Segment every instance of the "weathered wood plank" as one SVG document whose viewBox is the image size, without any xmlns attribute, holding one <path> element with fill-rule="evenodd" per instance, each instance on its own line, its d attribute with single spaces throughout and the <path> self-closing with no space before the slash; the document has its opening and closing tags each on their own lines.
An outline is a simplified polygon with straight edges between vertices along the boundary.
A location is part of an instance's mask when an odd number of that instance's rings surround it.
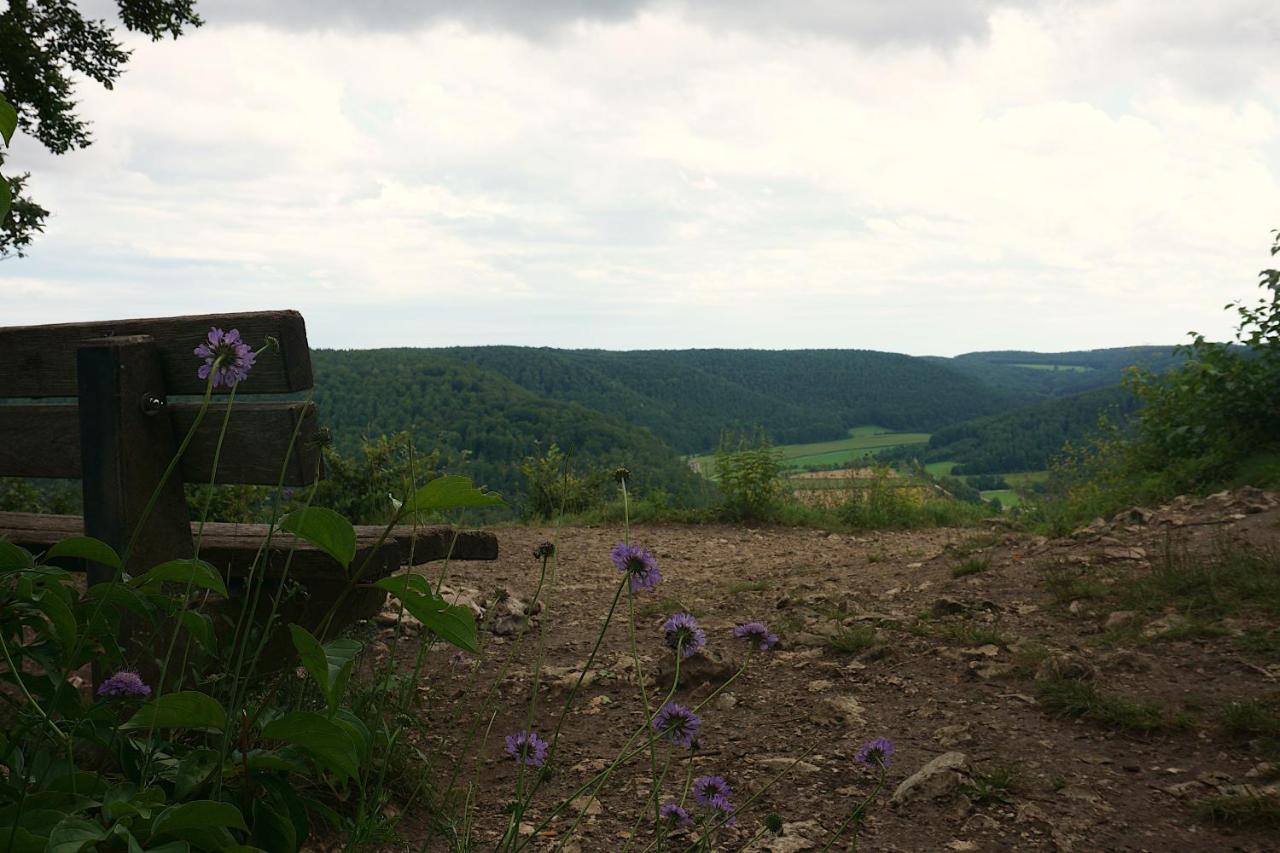
<svg viewBox="0 0 1280 853">
<path fill-rule="evenodd" d="M 457 530 L 447 527 L 395 528 L 364 579 L 371 580 L 383 576 L 380 572 L 390 562 L 393 566 L 416 565 L 444 558 L 449 552 L 452 560 L 492 560 L 498 557 L 497 537 L 487 531 Z M 205 524 L 201 544 L 201 556 L 219 567 L 230 567 L 232 577 L 245 574 L 265 539 L 267 525 L 211 523 Z M 42 551 L 61 539 L 83 533 L 83 522 L 79 516 L 0 512 L 0 536 L 35 552 Z M 303 582 L 309 579 L 337 579 L 342 577 L 341 569 L 330 557 L 307 543 L 296 543 L 294 537 L 277 531 L 272 543 L 272 555 L 267 574 L 276 577 L 283 568 L 283 558 L 291 546 L 297 544 L 289 574 Z M 375 545 L 382 531 L 381 526 L 357 526 L 357 566 Z M 194 537 L 199 523 L 191 524 Z"/>
<path fill-rule="evenodd" d="M 314 405 L 302 402 L 259 403 L 237 401 L 233 406 L 219 462 L 217 482 L 224 483 L 274 485 L 280 480 L 282 464 L 298 418 L 303 419 L 285 474 L 284 485 L 306 486 L 315 480 L 321 451 L 316 439 L 320 431 Z M 74 405 L 34 404 L 0 406 L 0 476 L 80 479 L 81 473 L 78 406 Z M 215 402 L 203 420 L 182 460 L 180 468 L 182 480 L 189 483 L 208 483 L 213 472 L 213 462 L 225 409 Z M 198 415 L 199 403 L 170 404 L 167 408 L 176 436 L 185 436 Z"/>
<path fill-rule="evenodd" d="M 273 311 L 142 319 L 0 328 L 0 352 L 5 353 L 5 368 L 0 373 L 0 397 L 73 397 L 77 395 L 75 354 L 78 343 L 90 338 L 150 335 L 155 341 L 168 394 L 203 394 L 206 382 L 195 375 L 201 361 L 192 352 L 213 326 L 238 329 L 243 339 L 257 350 L 271 336 L 281 344 L 279 352 L 267 351 L 260 355 L 248 379 L 240 386 L 239 394 L 294 392 L 313 387 L 312 367 L 303 318 L 297 311 Z"/>
</svg>

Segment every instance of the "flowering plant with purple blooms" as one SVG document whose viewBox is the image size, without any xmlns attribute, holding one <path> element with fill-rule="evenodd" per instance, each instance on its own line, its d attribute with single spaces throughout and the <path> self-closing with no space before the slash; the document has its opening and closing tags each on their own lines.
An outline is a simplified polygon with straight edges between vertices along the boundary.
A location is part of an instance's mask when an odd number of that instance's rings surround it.
<svg viewBox="0 0 1280 853">
<path fill-rule="evenodd" d="M 890 759 L 894 752 L 894 744 L 889 740 L 883 737 L 878 737 L 864 744 L 855 755 L 855 760 L 872 768 L 881 769 L 889 767 L 891 763 Z"/>
<path fill-rule="evenodd" d="M 669 702 L 660 709 L 653 721 L 652 726 L 664 738 L 676 745 L 685 748 L 691 747 L 701 725 L 701 718 L 691 710 L 677 703 Z"/>
<path fill-rule="evenodd" d="M 734 637 L 741 639 L 746 639 L 750 643 L 758 646 L 759 650 L 764 651 L 771 649 L 779 642 L 779 637 L 768 629 L 762 622 L 751 622 L 736 626 L 734 630 Z"/>
<path fill-rule="evenodd" d="M 663 629 L 666 645 L 680 653 L 682 657 L 687 658 L 694 654 L 705 645 L 706 639 L 705 633 L 697 624 L 695 617 L 687 613 L 678 613 L 669 618 L 664 624 Z"/>
<path fill-rule="evenodd" d="M 151 688 L 143 682 L 141 678 L 136 672 L 124 670 L 116 673 L 102 682 L 95 694 L 100 698 L 133 698 L 144 699 L 151 695 Z"/>
<path fill-rule="evenodd" d="M 239 332 L 235 328 L 226 333 L 220 328 L 212 327 L 205 341 L 194 348 L 194 355 L 205 360 L 196 373 L 200 379 L 207 379 L 213 374 L 212 384 L 215 388 L 220 386 L 233 387 L 247 377 L 256 360 L 256 355 L 248 344 L 242 341 Z"/>
<path fill-rule="evenodd" d="M 630 579 L 630 591 L 635 592 L 654 588 L 662 579 L 656 560 L 649 550 L 619 542 L 611 551 L 611 560 L 619 570 L 626 573 Z"/>
<path fill-rule="evenodd" d="M 516 733 L 506 736 L 505 743 L 505 752 L 512 757 L 519 763 L 535 767 L 542 767 L 548 755 L 549 744 L 535 733 L 522 730 Z"/>
<path fill-rule="evenodd" d="M 700 805 L 711 806 L 712 802 L 717 796 L 726 800 L 732 792 L 730 787 L 722 776 L 714 775 L 700 776 L 693 781 L 692 788 L 695 799 Z"/>
<path fill-rule="evenodd" d="M 716 795 L 707 803 L 708 817 L 715 824 L 721 826 L 731 826 L 736 823 L 736 819 L 733 815 L 734 807 L 727 797 L 723 795 Z"/>
<path fill-rule="evenodd" d="M 693 821 L 688 811 L 678 804 L 674 802 L 668 802 L 661 805 L 659 812 L 661 818 L 668 821 L 674 826 L 687 827 L 692 825 Z"/>
</svg>

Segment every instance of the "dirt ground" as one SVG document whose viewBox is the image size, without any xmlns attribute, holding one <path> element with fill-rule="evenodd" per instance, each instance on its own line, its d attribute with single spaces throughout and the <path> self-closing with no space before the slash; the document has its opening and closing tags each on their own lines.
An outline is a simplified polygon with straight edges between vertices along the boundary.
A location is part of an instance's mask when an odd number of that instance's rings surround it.
<svg viewBox="0 0 1280 853">
<path fill-rule="evenodd" d="M 804 529 L 658 526 L 632 529 L 631 540 L 656 554 L 663 578 L 655 590 L 635 594 L 638 645 L 651 696 L 659 691 L 672 654 L 662 643 L 661 624 L 672 612 L 693 612 L 707 635 L 707 648 L 689 661 L 675 700 L 693 706 L 736 670 L 746 648 L 731 632 L 742 621 L 764 621 L 783 638 L 780 649 L 754 655 L 747 671 L 705 707 L 692 773 L 724 775 L 738 805 L 774 782 L 719 839 L 717 850 L 817 851 L 874 781 L 874 773 L 853 760 L 863 742 L 885 736 L 896 745 L 885 789 L 864 823 L 859 850 L 1263 851 L 1280 849 L 1277 830 L 1216 826 L 1197 813 L 1197 804 L 1214 797 L 1277 797 L 1274 741 L 1223 730 L 1221 714 L 1230 703 L 1280 697 L 1280 637 L 1274 621 L 1245 609 L 1206 627 L 1177 611 L 1125 610 L 1109 597 L 1113 587 L 1158 569 L 1167 555 L 1205 557 L 1230 542 L 1280 546 L 1280 495 L 1246 491 L 1126 513 L 1053 542 L 1002 526 L 851 535 Z M 541 629 L 546 651 L 532 728 L 549 738 L 565 696 L 585 663 L 620 577 L 608 557 L 621 529 L 498 529 L 501 555 L 497 562 L 451 564 L 446 585 L 485 611 L 485 623 L 507 635 L 482 632 L 483 653 L 471 662 L 457 662 L 450 650 L 432 651 L 420 689 L 429 733 L 455 732 L 443 747 L 451 751 L 468 720 L 492 721 L 487 738 L 462 769 L 459 785 L 476 782 L 472 839 L 488 850 L 506 825 L 518 767 L 503 751 L 503 737 L 525 726 Z M 621 609 L 565 723 L 550 773 L 524 820 L 539 826 L 555 804 L 600 770 L 644 718 Z M 577 808 L 540 827 L 532 850 L 643 850 L 653 841 L 651 821 L 638 822 L 653 772 L 646 754 L 620 767 L 569 838 Z M 1046 706 L 1045 685 L 1077 682 L 1111 695 L 1157 704 L 1164 723 L 1145 733 L 1090 713 L 1079 719 Z M 556 577 L 530 627 L 521 635 L 520 617 L 538 582 L 537 544 L 558 538 Z M 419 849 L 431 831 L 426 809 L 410 805 L 386 850 Z M 386 627 L 382 636 L 400 671 L 410 670 L 417 640 Z M 658 761 L 672 760 L 663 799 L 678 795 L 688 752 L 663 744 Z M 769 811 L 782 815 L 785 832 L 749 843 Z M 949 754 L 910 786 L 898 787 L 936 758 Z M 441 745 L 429 734 L 416 745 L 429 752 Z M 511 660 L 494 696 L 483 693 Z"/>
</svg>

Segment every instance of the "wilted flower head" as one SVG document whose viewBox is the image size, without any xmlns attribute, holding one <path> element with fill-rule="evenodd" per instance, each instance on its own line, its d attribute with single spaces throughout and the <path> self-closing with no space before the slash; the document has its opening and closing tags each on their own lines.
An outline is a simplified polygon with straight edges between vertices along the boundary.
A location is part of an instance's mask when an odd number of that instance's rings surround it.
<svg viewBox="0 0 1280 853">
<path fill-rule="evenodd" d="M 549 744 L 535 733 L 522 730 L 514 734 L 506 736 L 505 743 L 505 752 L 514 758 L 519 763 L 536 767 L 542 767 L 548 755 Z"/>
<path fill-rule="evenodd" d="M 706 642 L 705 632 L 698 626 L 696 620 L 690 613 L 678 613 L 669 618 L 663 625 L 663 630 L 666 644 L 671 648 L 680 652 L 681 656 L 687 658 L 696 653 Z"/>
<path fill-rule="evenodd" d="M 469 664 L 472 660 L 464 651 L 460 649 L 456 651 L 449 657 L 448 662 L 451 666 L 460 666 Z"/>
<path fill-rule="evenodd" d="M 770 631 L 764 624 L 757 622 L 751 622 L 736 626 L 733 633 L 735 637 L 748 640 L 752 645 L 756 645 L 762 651 L 768 650 L 779 642 L 778 636 Z"/>
<path fill-rule="evenodd" d="M 246 379 L 250 370 L 254 365 L 256 357 L 250 346 L 241 340 L 239 332 L 235 329 L 226 332 L 214 326 L 209 332 L 207 339 L 194 349 L 194 354 L 206 362 L 198 369 L 197 374 L 200 379 L 208 379 L 213 372 L 212 387 L 224 386 L 233 388 L 237 383 Z"/>
<path fill-rule="evenodd" d="M 668 821 L 673 825 L 678 826 L 691 826 L 693 821 L 688 811 L 674 802 L 667 802 L 660 807 L 659 812 L 661 818 Z"/>
<path fill-rule="evenodd" d="M 630 472 L 625 466 L 618 466 L 613 472 L 613 478 L 620 483 L 630 478 Z"/>
<path fill-rule="evenodd" d="M 100 684 L 96 695 L 101 698 L 145 698 L 151 695 L 151 688 L 145 684 L 136 672 L 128 671 L 120 671 L 111 676 Z"/>
<path fill-rule="evenodd" d="M 701 725 L 701 718 L 691 710 L 677 703 L 667 702 L 655 716 L 652 724 L 654 729 L 659 732 L 661 736 L 677 746 L 687 748 L 691 747 Z"/>
<path fill-rule="evenodd" d="M 783 821 L 780 815 L 776 813 L 768 813 L 764 819 L 764 826 L 772 834 L 777 835 L 781 833 L 783 829 Z"/>
<path fill-rule="evenodd" d="M 695 779 L 692 786 L 695 800 L 705 806 L 711 806 L 714 799 L 720 797 L 726 799 L 732 792 L 725 779 L 720 776 L 702 776 Z"/>
<path fill-rule="evenodd" d="M 864 744 L 855 755 L 855 760 L 868 766 L 879 769 L 886 768 L 890 765 L 890 758 L 894 752 L 894 746 L 891 741 L 883 737 L 879 737 Z"/>
<path fill-rule="evenodd" d="M 544 541 L 536 547 L 532 555 L 537 559 L 547 559 L 554 555 L 555 551 L 555 544 L 549 541 Z"/>
<path fill-rule="evenodd" d="M 635 592 L 653 588 L 662 579 L 656 561 L 649 550 L 619 542 L 611 551 L 611 559 L 618 569 L 628 574 L 630 581 L 630 591 Z"/>
</svg>

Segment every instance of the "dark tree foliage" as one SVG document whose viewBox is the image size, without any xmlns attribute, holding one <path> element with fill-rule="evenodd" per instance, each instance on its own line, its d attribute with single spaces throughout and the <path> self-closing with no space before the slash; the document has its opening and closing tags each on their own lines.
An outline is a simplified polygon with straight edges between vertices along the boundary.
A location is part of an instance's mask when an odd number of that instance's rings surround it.
<svg viewBox="0 0 1280 853">
<path fill-rule="evenodd" d="M 1182 363 L 1186 357 L 1175 347 L 1141 346 L 1055 353 L 1041 353 L 1021 351 L 993 351 L 968 353 L 949 359 L 936 360 L 1027 403 L 1113 386 L 1121 382 L 1127 370 L 1136 367 L 1156 373 L 1164 373 Z"/>
<path fill-rule="evenodd" d="M 112 90 L 130 55 L 115 38 L 113 26 L 102 20 L 87 20 L 72 0 L 10 0 L 7 10 L 0 12 L 0 90 L 18 113 L 20 127 L 56 155 L 92 144 L 89 125 L 75 113 L 74 74 L 80 74 Z M 188 27 L 203 23 L 194 11 L 194 0 L 118 0 L 119 15 L 126 28 L 157 40 L 167 35 L 177 38 Z M 0 228 L 0 257 L 22 255 L 36 233 L 42 231 L 48 211 L 25 195 L 25 182 L 30 173 L 7 177 L 14 201 Z"/>
</svg>

